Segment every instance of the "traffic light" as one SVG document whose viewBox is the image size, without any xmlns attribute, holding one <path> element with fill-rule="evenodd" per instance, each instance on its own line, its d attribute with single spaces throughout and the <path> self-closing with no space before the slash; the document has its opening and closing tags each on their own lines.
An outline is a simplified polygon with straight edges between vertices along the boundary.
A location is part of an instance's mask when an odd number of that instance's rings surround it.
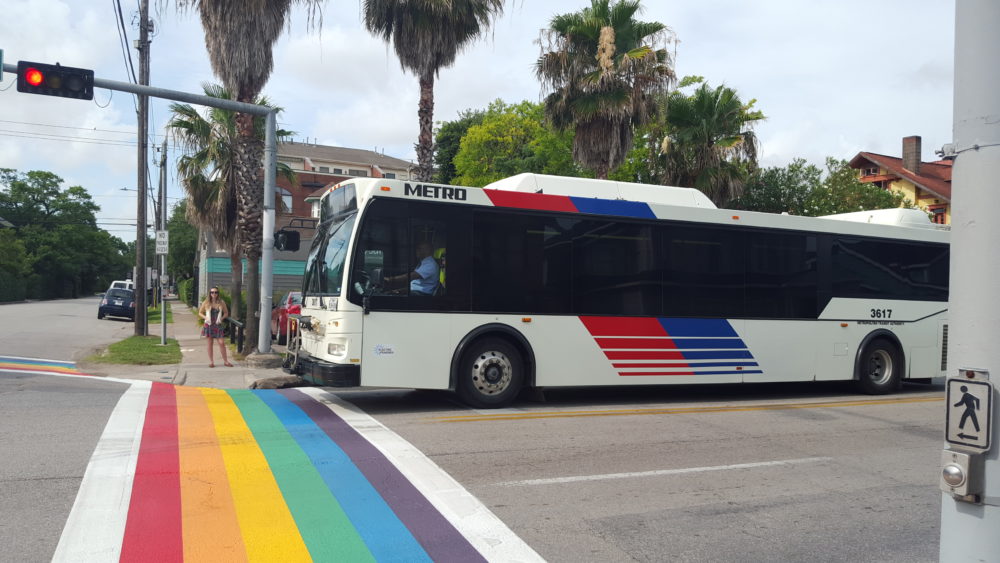
<svg viewBox="0 0 1000 563">
<path fill-rule="evenodd" d="M 93 100 L 94 70 L 62 66 L 58 63 L 54 65 L 23 61 L 18 61 L 17 80 L 17 88 L 19 92 L 88 100 Z"/>
<path fill-rule="evenodd" d="M 295 230 L 280 229 L 275 235 L 275 248 L 281 251 L 291 251 L 293 252 L 299 250 L 300 244 L 300 233 Z"/>
</svg>

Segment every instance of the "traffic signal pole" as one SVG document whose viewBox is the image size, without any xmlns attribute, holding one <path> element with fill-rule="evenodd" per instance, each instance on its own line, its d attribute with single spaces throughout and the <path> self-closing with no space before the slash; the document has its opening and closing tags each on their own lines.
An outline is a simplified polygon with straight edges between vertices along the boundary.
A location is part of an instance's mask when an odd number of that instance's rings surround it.
<svg viewBox="0 0 1000 563">
<path fill-rule="evenodd" d="M 1000 4 L 994 0 L 959 0 L 956 4 L 953 143 L 942 151 L 947 155 L 954 155 L 952 182 L 954 192 L 952 222 L 949 321 L 951 339 L 948 353 L 950 377 L 958 377 L 960 368 L 976 368 L 990 374 L 994 386 L 1000 378 L 1000 303 L 996 290 L 1000 269 L 1000 223 L 995 219 L 1000 207 L 1000 95 L 1000 33 Z M 965 499 L 946 493 L 942 495 L 940 562 L 997 561 L 1000 553 L 1000 461 L 994 435 L 992 448 L 973 455 L 982 457 L 981 464 L 970 464 L 969 470 L 983 473 L 969 477 L 981 479 L 981 494 Z M 997 392 L 992 389 L 992 411 L 978 413 L 996 421 L 1000 412 Z"/>
<path fill-rule="evenodd" d="M 146 206 L 147 188 L 148 118 L 148 95 L 139 94 L 137 115 L 138 127 L 137 160 L 136 256 L 134 281 L 135 293 L 134 335 L 144 336 L 148 333 L 147 318 L 147 282 L 146 271 L 147 235 Z M 142 0 L 140 7 L 139 37 L 136 47 L 139 52 L 139 85 L 149 85 L 149 75 L 148 0 Z"/>
<path fill-rule="evenodd" d="M 270 107 L 155 87 L 97 78 L 93 80 L 94 87 L 211 107 L 265 117 L 266 123 L 264 161 L 264 202 L 261 272 L 261 319 L 258 336 L 258 353 L 267 354 L 271 352 L 270 343 L 271 339 L 270 324 L 266 319 L 265 314 L 269 314 L 272 299 L 271 294 L 273 282 L 273 228 L 275 224 L 275 203 L 277 152 L 276 119 L 276 110 Z M 17 75 L 17 66 L 3 63 L 3 71 Z"/>
</svg>

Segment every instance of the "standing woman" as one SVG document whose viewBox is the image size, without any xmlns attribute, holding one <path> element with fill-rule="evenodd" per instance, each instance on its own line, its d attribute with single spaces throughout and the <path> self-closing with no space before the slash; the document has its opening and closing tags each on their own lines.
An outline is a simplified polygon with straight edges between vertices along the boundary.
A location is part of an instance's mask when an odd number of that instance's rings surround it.
<svg viewBox="0 0 1000 563">
<path fill-rule="evenodd" d="M 208 338 L 208 347 L 209 367 L 214 367 L 213 341 L 217 340 L 225 366 L 230 367 L 234 366 L 228 361 L 222 321 L 229 316 L 227 305 L 220 297 L 218 287 L 212 287 L 209 292 L 209 296 L 200 306 L 198 312 L 199 317 L 205 320 L 201 335 Z"/>
</svg>

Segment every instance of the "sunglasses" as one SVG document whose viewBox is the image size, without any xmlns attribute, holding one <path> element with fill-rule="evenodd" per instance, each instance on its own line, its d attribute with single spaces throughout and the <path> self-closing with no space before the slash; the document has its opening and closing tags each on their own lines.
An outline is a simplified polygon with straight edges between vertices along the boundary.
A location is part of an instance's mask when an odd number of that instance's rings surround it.
<svg viewBox="0 0 1000 563">
<path fill-rule="evenodd" d="M 220 292 L 216 291 L 211 291 L 208 293 L 213 294 L 217 294 Z"/>
</svg>

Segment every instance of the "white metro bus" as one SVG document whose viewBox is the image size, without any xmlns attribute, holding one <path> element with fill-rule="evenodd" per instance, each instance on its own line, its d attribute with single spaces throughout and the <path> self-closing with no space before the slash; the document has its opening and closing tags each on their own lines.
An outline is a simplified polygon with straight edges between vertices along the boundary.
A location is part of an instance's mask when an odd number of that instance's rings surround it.
<svg viewBox="0 0 1000 563">
<path fill-rule="evenodd" d="M 949 260 L 948 232 L 937 230 L 922 211 L 897 209 L 815 218 L 718 209 L 698 190 L 522 173 L 481 189 L 372 178 L 345 180 L 322 197 L 320 224 L 307 261 L 299 348 L 285 366 L 313 384 L 333 386 L 366 386 L 454 390 L 473 407 L 507 405 L 523 387 L 586 386 L 856 380 L 863 391 L 879 395 L 897 389 L 902 380 L 938 377 L 945 373 Z"/>
</svg>

